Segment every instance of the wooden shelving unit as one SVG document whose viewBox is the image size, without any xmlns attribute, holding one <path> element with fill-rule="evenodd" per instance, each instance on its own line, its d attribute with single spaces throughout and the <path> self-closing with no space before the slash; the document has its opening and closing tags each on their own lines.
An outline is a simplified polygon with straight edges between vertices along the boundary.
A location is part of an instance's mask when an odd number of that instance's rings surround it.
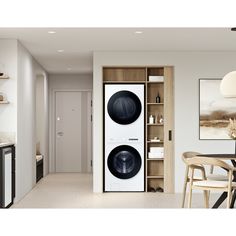
<svg viewBox="0 0 236 236">
<path fill-rule="evenodd" d="M 145 102 L 145 189 L 147 192 L 152 188 L 156 189 L 159 187 L 163 188 L 165 194 L 174 192 L 174 169 L 173 146 L 173 93 L 173 67 L 169 66 L 160 66 L 162 67 L 155 66 L 147 67 L 149 66 L 137 67 L 122 67 L 103 67 L 103 83 L 145 83 L 145 95 L 146 93 Z M 148 153 L 151 147 L 164 147 L 164 154 L 163 158 L 148 158 Z M 157 117 L 163 116 L 164 121 L 161 125 L 160 123 L 149 124 L 149 115 Z M 155 82 L 149 81 L 149 76 L 164 76 L 164 82 Z M 161 99 L 159 103 L 156 103 L 156 97 L 158 93 Z M 160 141 L 149 141 L 155 137 L 159 138 Z"/>
<path fill-rule="evenodd" d="M 146 72 L 146 192 L 151 191 L 151 189 L 156 189 L 159 187 L 163 188 L 164 192 L 168 192 L 169 193 L 174 191 L 173 162 L 173 142 L 168 135 L 169 132 L 172 132 L 173 126 L 173 88 L 172 84 L 173 80 L 173 67 L 147 67 Z M 148 158 L 148 154 L 151 147 L 164 147 L 164 153 L 163 158 Z M 155 82 L 149 81 L 149 76 L 164 76 L 164 82 Z M 148 124 L 149 116 L 151 115 L 155 117 L 155 124 Z M 156 98 L 159 93 L 160 98 L 160 102 L 156 104 Z M 158 120 L 162 116 L 164 121 L 161 125 Z M 159 142 L 154 142 L 149 140 L 156 138 L 160 140 Z"/>
</svg>

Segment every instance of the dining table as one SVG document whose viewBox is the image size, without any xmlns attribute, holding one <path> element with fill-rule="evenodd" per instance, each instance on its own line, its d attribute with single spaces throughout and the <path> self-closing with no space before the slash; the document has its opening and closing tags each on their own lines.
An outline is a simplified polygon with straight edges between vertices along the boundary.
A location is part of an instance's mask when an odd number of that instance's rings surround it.
<svg viewBox="0 0 236 236">
<path fill-rule="evenodd" d="M 233 166 L 236 167 L 236 153 L 234 154 L 201 154 L 196 156 L 203 157 L 214 158 L 226 161 L 226 160 L 230 160 Z M 212 208 L 218 208 L 224 201 L 227 197 L 227 192 L 223 192 L 220 196 L 215 203 Z M 236 198 L 236 191 L 235 189 L 232 195 L 232 198 L 230 206 L 230 208 L 234 208 L 234 206 Z M 234 171 L 233 174 L 233 182 L 236 182 L 236 171 Z"/>
</svg>

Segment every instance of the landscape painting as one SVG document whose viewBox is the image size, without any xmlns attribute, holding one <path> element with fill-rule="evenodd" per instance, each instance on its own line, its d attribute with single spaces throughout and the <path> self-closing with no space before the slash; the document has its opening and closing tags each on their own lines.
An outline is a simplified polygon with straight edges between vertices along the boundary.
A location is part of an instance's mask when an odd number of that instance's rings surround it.
<svg viewBox="0 0 236 236">
<path fill-rule="evenodd" d="M 229 119 L 236 120 L 236 99 L 231 99 L 225 98 L 221 95 L 220 91 L 220 87 L 221 79 L 199 79 L 200 98 L 200 102 L 199 133 L 200 139 L 220 140 L 231 139 L 229 136 L 228 125 L 229 127 Z"/>
</svg>

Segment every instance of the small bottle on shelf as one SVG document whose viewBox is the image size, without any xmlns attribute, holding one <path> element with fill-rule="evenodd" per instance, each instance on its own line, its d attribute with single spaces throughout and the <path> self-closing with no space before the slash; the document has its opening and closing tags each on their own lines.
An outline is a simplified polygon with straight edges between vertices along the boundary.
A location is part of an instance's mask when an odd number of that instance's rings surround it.
<svg viewBox="0 0 236 236">
<path fill-rule="evenodd" d="M 156 97 L 156 103 L 160 103 L 161 99 L 160 98 L 159 92 L 158 95 Z"/>
<path fill-rule="evenodd" d="M 154 118 L 151 114 L 149 117 L 149 124 L 154 124 Z"/>
</svg>

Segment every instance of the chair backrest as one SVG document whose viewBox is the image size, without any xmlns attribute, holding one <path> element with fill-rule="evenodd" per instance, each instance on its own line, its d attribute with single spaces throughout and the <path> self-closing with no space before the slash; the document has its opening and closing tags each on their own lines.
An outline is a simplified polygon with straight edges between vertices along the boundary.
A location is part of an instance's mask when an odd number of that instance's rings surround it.
<svg viewBox="0 0 236 236">
<path fill-rule="evenodd" d="M 197 156 L 190 158 L 186 160 L 187 164 L 190 165 L 211 165 L 215 166 L 220 167 L 226 170 L 232 170 L 233 172 L 234 168 L 234 167 L 221 160 L 217 158 L 201 157 L 203 156 L 199 157 L 195 157 Z"/>
<path fill-rule="evenodd" d="M 198 152 L 188 151 L 186 153 L 185 151 L 182 155 L 182 160 L 187 164 L 188 164 L 187 161 L 187 159 L 194 157 L 198 155 L 200 155 L 202 154 Z"/>
</svg>

